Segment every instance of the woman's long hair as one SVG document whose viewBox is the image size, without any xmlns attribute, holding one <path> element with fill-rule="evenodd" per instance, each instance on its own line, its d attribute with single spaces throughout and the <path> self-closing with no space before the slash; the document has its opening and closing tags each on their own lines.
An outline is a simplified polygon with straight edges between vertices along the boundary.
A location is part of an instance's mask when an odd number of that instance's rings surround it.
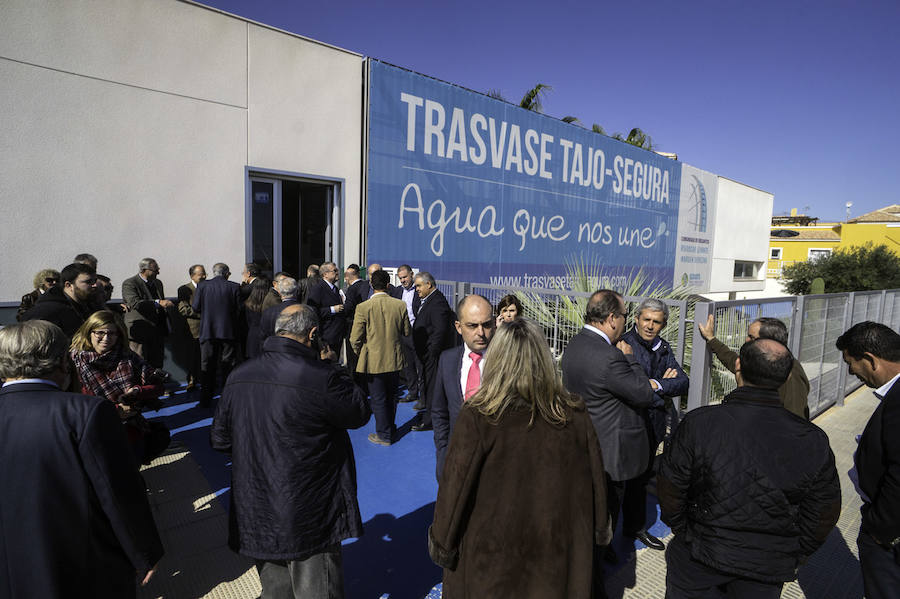
<svg viewBox="0 0 900 599">
<path fill-rule="evenodd" d="M 267 277 L 259 276 L 250 283 L 251 290 L 250 294 L 246 300 L 245 305 L 247 309 L 256 312 L 263 312 L 263 303 L 272 288 L 271 283 Z"/>
<path fill-rule="evenodd" d="M 494 423 L 498 422 L 507 409 L 527 409 L 531 411 L 530 425 L 538 415 L 552 425 L 563 426 L 567 421 L 567 408 L 584 407 L 581 399 L 564 388 L 551 356 L 547 342 L 540 328 L 532 322 L 523 318 L 518 318 L 511 322 L 500 325 L 485 354 L 485 364 L 480 389 L 465 403 L 476 409 Z"/>
<path fill-rule="evenodd" d="M 101 310 L 92 314 L 79 328 L 74 335 L 71 343 L 70 350 L 75 351 L 95 351 L 91 339 L 91 332 L 105 326 L 112 325 L 117 330 L 118 334 L 117 341 L 115 345 L 115 349 L 122 349 L 128 338 L 126 330 L 120 318 L 112 312 L 107 310 Z"/>
</svg>

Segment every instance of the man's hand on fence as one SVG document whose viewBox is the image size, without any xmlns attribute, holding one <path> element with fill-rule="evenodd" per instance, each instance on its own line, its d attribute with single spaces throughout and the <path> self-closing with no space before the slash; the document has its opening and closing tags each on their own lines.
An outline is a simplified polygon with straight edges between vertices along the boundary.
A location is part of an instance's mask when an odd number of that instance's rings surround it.
<svg viewBox="0 0 900 599">
<path fill-rule="evenodd" d="M 714 316 L 710 314 L 707 321 L 706 326 L 698 322 L 698 329 L 701 335 L 704 339 L 708 341 L 715 336 L 714 321 Z"/>
</svg>

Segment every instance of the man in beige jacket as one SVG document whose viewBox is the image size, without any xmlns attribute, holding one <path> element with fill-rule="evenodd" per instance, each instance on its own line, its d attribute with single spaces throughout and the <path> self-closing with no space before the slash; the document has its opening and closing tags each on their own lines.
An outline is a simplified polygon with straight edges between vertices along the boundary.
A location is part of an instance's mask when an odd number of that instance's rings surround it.
<svg viewBox="0 0 900 599">
<path fill-rule="evenodd" d="M 401 338 L 410 333 L 410 325 L 405 302 L 391 297 L 387 294 L 389 275 L 383 270 L 377 270 L 369 276 L 374 293 L 369 300 L 359 303 L 356 308 L 350 339 L 351 348 L 358 356 L 356 372 L 365 377 L 369 392 L 371 409 L 375 417 L 376 431 L 368 436 L 369 442 L 387 446 L 393 442 L 396 432 L 395 420 L 396 410 L 396 398 L 400 372 L 405 364 Z"/>
</svg>

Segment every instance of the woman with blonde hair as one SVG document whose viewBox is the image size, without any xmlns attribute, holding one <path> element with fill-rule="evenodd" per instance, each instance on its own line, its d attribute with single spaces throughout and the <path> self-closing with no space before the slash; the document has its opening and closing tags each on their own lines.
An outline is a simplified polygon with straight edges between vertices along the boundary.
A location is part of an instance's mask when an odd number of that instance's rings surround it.
<svg viewBox="0 0 900 599">
<path fill-rule="evenodd" d="M 453 430 L 439 488 L 433 523 L 429 530 L 429 551 L 434 562 L 444 567 L 443 597 L 592 598 L 595 584 L 602 585 L 600 571 L 594 572 L 595 552 L 612 538 L 606 504 L 606 481 L 598 439 L 581 400 L 564 389 L 541 331 L 533 322 L 520 318 L 501 325 L 486 352 L 481 389 L 464 404 Z"/>
<path fill-rule="evenodd" d="M 90 316 L 74 334 L 70 352 L 82 393 L 106 399 L 115 403 L 137 458 L 144 464 L 148 464 L 168 447 L 171 434 L 162 423 L 147 421 L 141 414 L 142 409 L 160 407 L 159 395 L 163 393 L 163 383 L 168 376 L 166 372 L 152 367 L 127 347 L 127 332 L 119 317 L 110 311 L 97 311 Z"/>
</svg>

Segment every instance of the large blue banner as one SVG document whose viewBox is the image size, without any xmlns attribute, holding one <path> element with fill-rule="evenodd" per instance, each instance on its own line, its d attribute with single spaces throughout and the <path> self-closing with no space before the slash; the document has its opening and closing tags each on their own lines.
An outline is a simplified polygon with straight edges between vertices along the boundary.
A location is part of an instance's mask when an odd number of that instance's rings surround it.
<svg viewBox="0 0 900 599">
<path fill-rule="evenodd" d="M 676 250 L 681 164 L 658 155 L 576 126 L 443 82 L 372 60 L 370 64 L 368 182 L 367 219 L 368 261 L 391 266 L 407 263 L 440 279 L 540 287 L 566 286 L 566 262 L 598 262 L 617 287 L 642 268 L 651 282 L 672 285 Z"/>
</svg>

